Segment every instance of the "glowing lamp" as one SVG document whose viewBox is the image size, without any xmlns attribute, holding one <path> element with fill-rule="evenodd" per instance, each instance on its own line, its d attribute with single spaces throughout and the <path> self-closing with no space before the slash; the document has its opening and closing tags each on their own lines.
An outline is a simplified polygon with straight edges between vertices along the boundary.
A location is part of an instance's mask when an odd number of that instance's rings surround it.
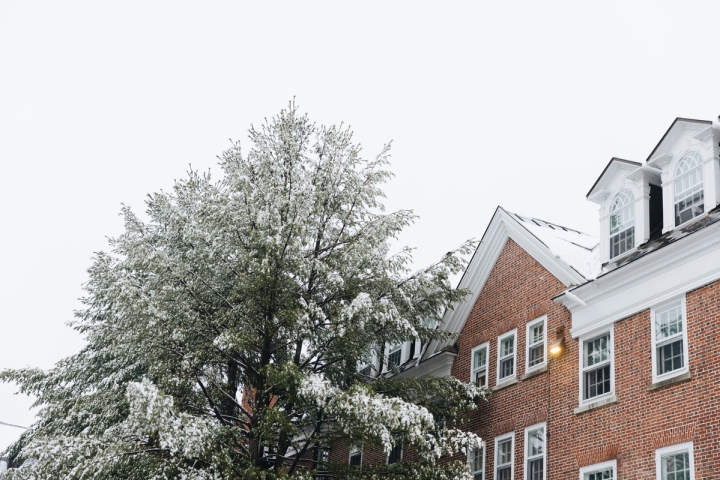
<svg viewBox="0 0 720 480">
<path fill-rule="evenodd" d="M 549 347 L 549 351 L 551 355 L 556 356 L 561 355 L 565 348 L 565 342 L 563 337 L 550 343 Z"/>
</svg>

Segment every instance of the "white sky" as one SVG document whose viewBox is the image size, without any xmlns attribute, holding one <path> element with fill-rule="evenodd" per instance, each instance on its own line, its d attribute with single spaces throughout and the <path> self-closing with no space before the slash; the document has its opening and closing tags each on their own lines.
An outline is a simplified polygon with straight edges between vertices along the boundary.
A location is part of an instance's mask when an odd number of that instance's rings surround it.
<svg viewBox="0 0 720 480">
<path fill-rule="evenodd" d="M 275 114 L 293 98 L 317 123 L 349 123 L 370 158 L 392 139 L 394 180 L 386 189 L 389 209 L 412 208 L 421 218 L 400 240 L 417 248 L 417 264 L 429 263 L 468 237 L 481 237 L 496 206 L 597 234 L 597 210 L 584 196 L 612 156 L 643 161 L 676 116 L 711 119 L 720 114 L 720 66 L 715 52 L 720 1 L 660 2 L 534 2 L 323 2 L 319 1 L 215 2 L 52 2 L 0 0 L 0 305 L 0 368 L 31 366 L 45 368 L 79 349 L 83 341 L 64 324 L 76 308 L 92 253 L 106 247 L 106 237 L 120 234 L 119 204 L 126 203 L 142 212 L 145 194 L 170 187 L 189 167 L 218 170 L 215 157 L 229 146 L 228 138 L 246 140 L 248 126 Z M 29 425 L 33 418 L 28 397 L 13 396 L 14 386 L 0 385 L 0 421 Z M 0 450 L 14 440 L 21 430 L 0 426 Z"/>
</svg>

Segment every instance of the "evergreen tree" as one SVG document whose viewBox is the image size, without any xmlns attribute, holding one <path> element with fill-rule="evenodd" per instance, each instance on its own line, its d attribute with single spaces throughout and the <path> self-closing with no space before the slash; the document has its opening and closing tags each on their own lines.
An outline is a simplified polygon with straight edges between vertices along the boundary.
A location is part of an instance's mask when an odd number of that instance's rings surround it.
<svg viewBox="0 0 720 480">
<path fill-rule="evenodd" d="M 470 241 L 443 256 L 439 262 L 414 273 L 410 269 L 411 251 L 407 248 L 390 255 L 388 242 L 415 219 L 411 211 L 384 212 L 381 185 L 388 180 L 389 145 L 373 160 L 364 159 L 348 128 L 315 126 L 292 105 L 258 129 L 250 128 L 251 150 L 244 156 L 237 142 L 219 158 L 223 177 L 216 181 L 208 174 L 190 170 L 186 179 L 177 181 L 172 192 L 148 195 L 146 221 L 124 206 L 124 233 L 109 241 L 109 252 L 97 253 L 90 268 L 83 306 L 72 325 L 88 342 L 83 349 L 46 372 L 38 369 L 4 370 L 0 380 L 17 383 L 21 392 L 38 397 L 39 419 L 6 454 L 31 459 L 24 467 L 0 474 L 0 478 L 56 479 L 115 478 L 142 479 L 313 478 L 319 469 L 330 469 L 327 478 L 379 478 L 389 466 L 350 468 L 321 464 L 321 448 L 338 443 L 376 445 L 389 452 L 398 440 L 418 451 L 418 459 L 392 468 L 394 478 L 443 479 L 472 478 L 464 460 L 438 465 L 437 458 L 478 446 L 481 439 L 456 427 L 462 416 L 484 398 L 487 391 L 451 378 L 397 379 L 357 369 L 372 353 L 382 360 L 386 345 L 409 340 L 447 338 L 435 326 L 446 309 L 469 292 L 453 289 L 447 277 L 462 270 L 475 245 Z M 440 416 L 453 428 L 438 426 Z"/>
</svg>

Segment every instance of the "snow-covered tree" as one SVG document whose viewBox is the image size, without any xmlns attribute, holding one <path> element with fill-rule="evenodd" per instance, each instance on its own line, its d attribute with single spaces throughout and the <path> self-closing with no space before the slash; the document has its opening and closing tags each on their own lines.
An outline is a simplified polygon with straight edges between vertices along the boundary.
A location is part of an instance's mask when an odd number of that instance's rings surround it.
<svg viewBox="0 0 720 480">
<path fill-rule="evenodd" d="M 38 369 L 4 370 L 0 380 L 18 383 L 20 392 L 38 397 L 39 419 L 6 453 L 33 460 L 22 468 L 0 474 L 0 478 L 55 479 L 116 478 L 140 479 L 311 478 L 317 473 L 320 448 L 338 443 L 374 445 L 389 452 L 398 440 L 417 451 L 417 459 L 399 467 L 371 466 L 355 469 L 329 465 L 328 478 L 378 478 L 390 467 L 395 477 L 438 479 L 472 478 L 464 461 L 436 463 L 436 459 L 482 445 L 480 438 L 459 428 L 463 415 L 485 397 L 486 391 L 450 378 L 399 379 L 357 369 L 371 352 L 382 360 L 386 345 L 412 339 L 443 338 L 444 333 L 428 326 L 440 321 L 443 311 L 468 293 L 452 288 L 447 277 L 462 270 L 474 244 L 469 241 L 428 267 L 412 273 L 410 248 L 391 254 L 389 242 L 415 219 L 411 211 L 384 212 L 381 186 L 391 175 L 387 170 L 389 145 L 373 160 L 364 159 L 348 128 L 314 125 L 292 105 L 258 129 L 250 128 L 251 149 L 243 155 L 238 142 L 221 156 L 222 179 L 213 180 L 208 173 L 192 171 L 169 192 L 149 195 L 145 220 L 123 207 L 125 233 L 109 241 L 109 251 L 97 253 L 90 268 L 83 308 L 72 325 L 88 340 L 84 349 L 45 372 Z"/>
</svg>

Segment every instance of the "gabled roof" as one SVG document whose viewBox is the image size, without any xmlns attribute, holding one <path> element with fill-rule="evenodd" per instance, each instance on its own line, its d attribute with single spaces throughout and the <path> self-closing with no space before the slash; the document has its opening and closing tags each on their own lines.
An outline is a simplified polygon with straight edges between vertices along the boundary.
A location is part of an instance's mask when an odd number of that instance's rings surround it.
<svg viewBox="0 0 720 480">
<path fill-rule="evenodd" d="M 613 157 L 606 166 L 585 197 L 588 198 L 597 190 L 601 190 L 604 186 L 614 175 L 618 169 L 626 169 L 628 172 L 641 167 L 641 163 Z"/>
<path fill-rule="evenodd" d="M 445 312 L 441 329 L 450 332 L 461 332 L 472 309 L 509 237 L 569 288 L 583 284 L 595 277 L 600 271 L 598 241 L 590 235 L 549 222 L 512 213 L 498 207 L 485 232 L 457 288 L 468 288 L 472 292 L 462 302 Z M 421 359 L 426 359 L 440 352 L 449 345 L 445 342 L 431 341 Z"/>
<path fill-rule="evenodd" d="M 698 130 L 705 126 L 712 126 L 712 121 L 677 117 L 673 122 L 645 161 L 648 162 L 654 157 L 656 153 L 659 153 L 663 150 L 668 150 L 672 145 L 676 139 L 671 133 L 675 128 L 678 123 L 682 123 L 690 125 L 697 124 L 697 127 L 692 129 Z"/>
</svg>

